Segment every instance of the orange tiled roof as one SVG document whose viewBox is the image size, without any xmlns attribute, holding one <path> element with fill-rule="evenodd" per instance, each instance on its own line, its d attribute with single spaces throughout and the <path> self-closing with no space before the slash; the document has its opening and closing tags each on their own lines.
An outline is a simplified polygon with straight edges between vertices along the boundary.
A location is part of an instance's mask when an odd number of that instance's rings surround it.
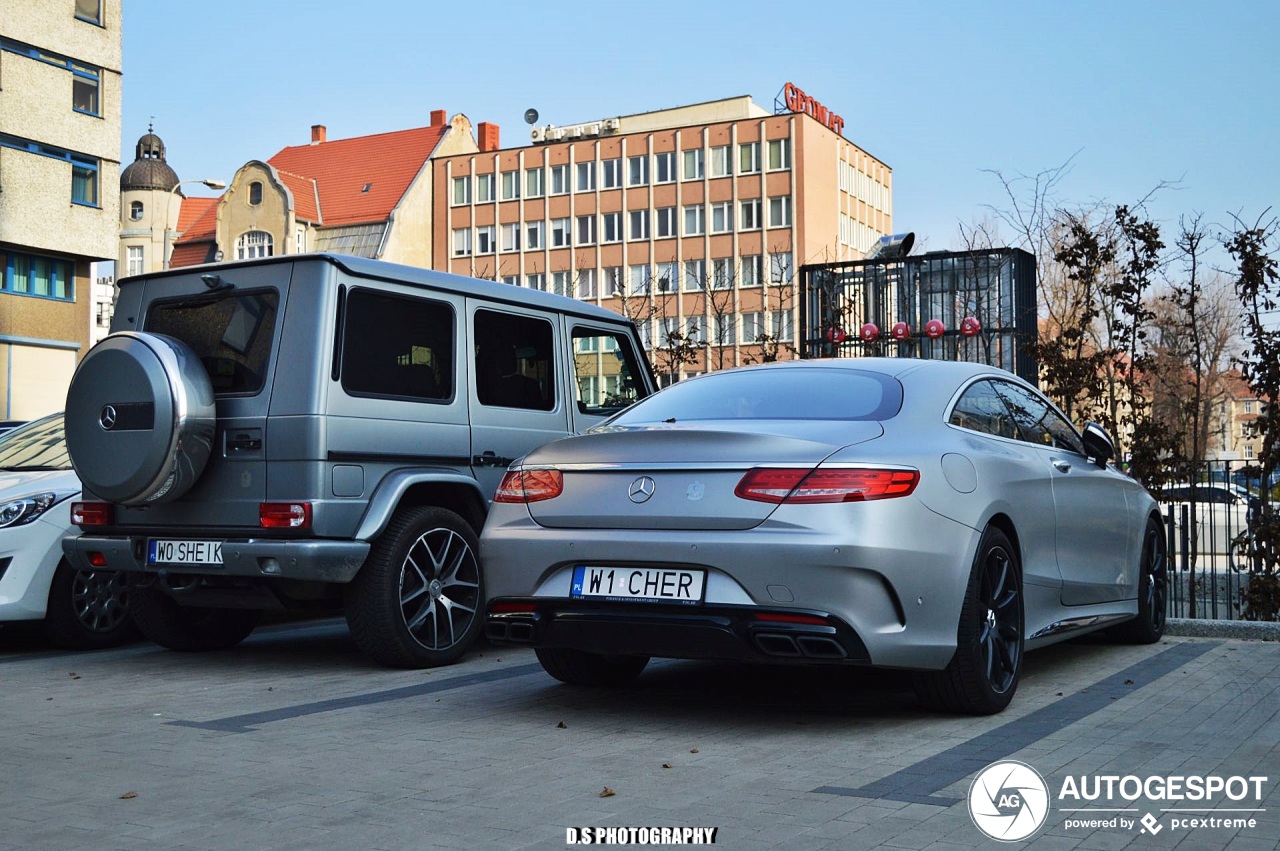
<svg viewBox="0 0 1280 851">
<path fill-rule="evenodd" d="M 295 214 L 299 220 L 315 223 L 323 223 L 322 211 L 318 206 L 318 193 L 315 179 L 304 177 L 277 168 L 276 171 L 281 180 L 292 194 Z"/>
<path fill-rule="evenodd" d="M 178 229 L 181 235 L 176 242 L 180 244 L 198 240 L 210 240 L 215 238 L 216 228 L 217 203 L 220 198 L 202 199 L 184 199 L 180 216 Z M 202 204 L 195 202 L 209 202 Z"/>
<path fill-rule="evenodd" d="M 288 183 L 285 173 L 309 178 L 319 196 L 317 215 L 323 215 L 323 225 L 330 226 L 386 220 L 437 146 L 449 124 L 432 126 L 285 148 L 268 160 Z M 315 206 L 314 193 L 309 201 L 301 187 L 289 183 L 299 217 L 304 218 L 304 204 Z"/>
<path fill-rule="evenodd" d="M 219 201 L 220 197 L 183 197 L 177 227 L 178 233 L 185 233 L 191 225 Z"/>
<path fill-rule="evenodd" d="M 213 240 L 202 240 L 195 242 L 190 242 L 182 244 L 175 244 L 170 255 L 170 268 L 175 268 L 196 265 L 211 262 L 215 246 Z"/>
</svg>

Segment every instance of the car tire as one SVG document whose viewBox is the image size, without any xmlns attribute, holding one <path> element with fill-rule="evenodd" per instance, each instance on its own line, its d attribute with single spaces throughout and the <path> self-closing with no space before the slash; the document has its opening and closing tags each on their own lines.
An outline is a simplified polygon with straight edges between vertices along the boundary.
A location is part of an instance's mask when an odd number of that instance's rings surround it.
<svg viewBox="0 0 1280 851">
<path fill-rule="evenodd" d="M 1022 666 L 1025 618 L 1020 570 L 1016 551 L 1003 531 L 990 525 L 982 536 L 967 585 L 957 630 L 957 649 L 950 663 L 942 671 L 918 673 L 915 677 L 916 690 L 923 703 L 944 711 L 981 715 L 998 713 L 1008 706 L 1016 690 Z"/>
<path fill-rule="evenodd" d="M 130 592 L 129 609 L 139 629 L 146 638 L 168 649 L 185 652 L 200 652 L 227 649 L 240 644 L 255 628 L 261 617 L 261 612 L 257 610 L 181 606 L 165 593 L 153 588 L 135 588 Z"/>
<path fill-rule="evenodd" d="M 365 653 L 385 666 L 416 669 L 435 667 L 455 663 L 473 643 L 483 627 L 483 578 L 477 553 L 479 546 L 476 531 L 457 513 L 437 506 L 420 506 L 397 510 L 382 535 L 374 543 L 366 562 L 347 589 L 345 602 L 346 618 L 356 645 Z"/>
<path fill-rule="evenodd" d="M 118 572 L 98 570 L 77 570 L 63 559 L 57 566 L 51 584 L 44 625 L 46 636 L 53 645 L 66 649 L 81 650 L 109 648 L 134 640 L 140 635 L 128 610 L 128 593 L 126 578 Z"/>
<path fill-rule="evenodd" d="M 649 662 L 649 656 L 608 655 L 596 654 L 569 648 L 536 648 L 536 655 L 543 668 L 548 674 L 566 684 L 582 686 L 616 686 L 628 683 L 637 678 Z"/>
<path fill-rule="evenodd" d="M 1166 620 L 1167 606 L 1168 576 L 1167 546 L 1163 524 L 1153 517 L 1147 520 L 1139 566 L 1138 601 L 1138 613 L 1135 618 L 1113 629 L 1110 633 L 1121 642 L 1133 644 L 1155 644 L 1163 637 Z"/>
</svg>

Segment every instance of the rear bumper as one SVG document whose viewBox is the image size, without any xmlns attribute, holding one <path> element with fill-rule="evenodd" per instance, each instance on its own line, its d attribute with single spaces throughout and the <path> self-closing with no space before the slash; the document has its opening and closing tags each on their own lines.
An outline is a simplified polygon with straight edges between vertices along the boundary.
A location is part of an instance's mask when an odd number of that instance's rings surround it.
<svg viewBox="0 0 1280 851">
<path fill-rule="evenodd" d="M 339 583 L 348 583 L 353 579 L 366 559 L 370 548 L 370 543 L 356 541 L 257 539 L 225 540 L 222 547 L 223 565 L 152 565 L 145 561 L 147 537 L 85 536 L 63 539 L 63 550 L 71 564 L 81 569 L 103 569 L 134 573 L 272 578 Z M 90 552 L 103 554 L 106 564 L 93 566 L 88 557 Z"/>
<path fill-rule="evenodd" d="M 538 647 L 565 647 L 611 655 L 642 655 L 668 658 L 824 664 L 869 664 L 870 657 L 864 642 L 848 624 L 825 612 L 793 609 L 768 610 L 753 606 L 724 605 L 698 608 L 695 612 L 684 606 L 605 604 L 567 599 L 526 597 L 491 600 L 484 634 L 493 642 Z M 822 624 L 768 620 L 771 616 L 820 620 Z"/>
</svg>

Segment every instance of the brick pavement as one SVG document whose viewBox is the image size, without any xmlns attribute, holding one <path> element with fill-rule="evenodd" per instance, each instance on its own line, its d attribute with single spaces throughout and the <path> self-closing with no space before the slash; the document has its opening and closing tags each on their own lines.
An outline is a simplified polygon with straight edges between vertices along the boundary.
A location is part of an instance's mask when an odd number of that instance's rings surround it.
<svg viewBox="0 0 1280 851">
<path fill-rule="evenodd" d="M 1161 808 L 1196 805 L 1143 800 L 1082 803 L 1152 813 L 1163 821 L 1157 834 L 1114 828 L 1070 829 L 1056 799 L 1044 827 L 1020 846 L 1033 849 L 1275 849 L 1280 828 L 1280 647 L 1273 643 L 1174 638 L 1153 647 L 1117 647 L 1098 642 L 1071 643 L 1028 654 L 1024 680 L 1012 707 L 1000 716 L 978 719 L 925 713 L 894 673 L 751 668 L 697 663 L 655 662 L 633 687 L 615 690 L 573 689 L 543 675 L 529 651 L 484 647 L 456 666 L 425 673 L 375 668 L 353 648 L 341 623 L 321 622 L 264 628 L 235 650 L 191 657 L 144 645 L 79 655 L 0 645 L 0 849 L 309 849 L 564 848 L 567 826 L 718 826 L 717 848 L 946 849 L 997 847 L 974 827 L 965 800 L 974 771 L 1003 758 L 1028 763 L 1045 778 L 1053 798 L 1067 775 L 1268 775 L 1263 801 L 1215 804 L 1259 809 L 1255 829 L 1182 829 Z"/>
</svg>

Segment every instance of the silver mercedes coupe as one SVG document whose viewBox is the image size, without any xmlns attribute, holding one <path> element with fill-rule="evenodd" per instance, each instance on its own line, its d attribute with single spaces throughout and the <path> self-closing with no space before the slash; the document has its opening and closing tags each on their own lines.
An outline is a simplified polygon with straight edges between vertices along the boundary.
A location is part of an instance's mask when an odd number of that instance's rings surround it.
<svg viewBox="0 0 1280 851">
<path fill-rule="evenodd" d="M 497 493 L 479 545 L 488 589 L 486 635 L 493 641 L 533 646 L 546 672 L 564 682 L 583 685 L 623 684 L 639 675 L 651 657 L 801 664 L 864 665 L 909 669 L 921 700 L 944 710 L 988 715 L 1007 707 L 1018 685 L 1024 651 L 1105 627 L 1119 640 L 1151 644 L 1163 634 L 1167 583 L 1165 534 L 1156 503 L 1141 485 L 1108 463 L 1115 449 L 1105 430 L 1092 422 L 1079 432 L 1038 390 L 1002 369 L 967 363 L 867 358 L 777 363 L 718 372 L 680 382 L 638 403 L 585 434 L 545 445 L 510 467 Z"/>
</svg>

